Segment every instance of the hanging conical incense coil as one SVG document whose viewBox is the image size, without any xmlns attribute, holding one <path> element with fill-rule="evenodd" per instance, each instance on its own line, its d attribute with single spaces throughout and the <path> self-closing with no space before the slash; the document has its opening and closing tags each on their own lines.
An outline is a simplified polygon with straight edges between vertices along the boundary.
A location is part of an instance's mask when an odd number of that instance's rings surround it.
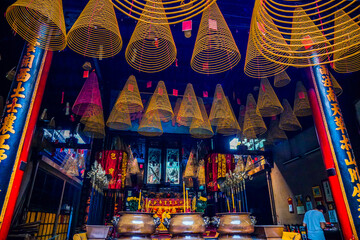
<svg viewBox="0 0 360 240">
<path fill-rule="evenodd" d="M 120 34 L 119 27 L 113 6 L 109 0 L 90 0 L 70 30 L 67 36 L 69 48 L 78 53 L 84 56 L 102 59 L 115 56 L 121 50 L 123 42 Z"/>
<path fill-rule="evenodd" d="M 89 106 L 84 113 L 80 120 L 81 123 L 86 124 L 97 124 L 104 127 L 105 126 L 103 114 L 103 109 L 96 105 L 89 105 Z"/>
<path fill-rule="evenodd" d="M 85 126 L 83 132 L 84 134 L 88 136 L 88 137 L 101 139 L 105 137 L 105 128 L 100 126 L 101 125 L 93 124 L 85 124 Z"/>
<path fill-rule="evenodd" d="M 336 95 L 336 96 L 340 96 L 342 94 L 343 90 L 342 88 L 337 81 L 334 76 L 330 73 L 330 77 L 332 82 L 333 88 Z"/>
<path fill-rule="evenodd" d="M 199 182 L 199 185 L 202 186 L 206 185 L 205 168 L 205 162 L 203 159 L 199 161 L 199 163 L 198 168 L 196 174 L 197 172 L 197 178 Z"/>
<path fill-rule="evenodd" d="M 166 19 L 162 19 L 160 18 L 166 15 L 161 0 L 154 0 L 152 1 L 147 1 L 143 12 L 147 11 L 153 18 L 145 15 L 140 16 L 142 20 L 137 22 L 137 24 L 126 49 L 125 56 L 126 60 L 130 66 L 139 71 L 150 73 L 158 72 L 163 70 L 170 66 L 176 60 L 177 51 L 170 27 Z"/>
<path fill-rule="evenodd" d="M 240 155 L 237 161 L 234 171 L 234 173 L 240 174 L 240 173 L 244 172 L 245 168 L 245 166 L 244 161 L 242 156 Z"/>
<path fill-rule="evenodd" d="M 159 136 L 163 134 L 163 131 L 160 119 L 159 114 L 157 110 L 154 110 L 150 112 L 148 111 L 146 111 L 141 120 L 139 126 L 138 130 L 137 130 L 139 134 L 146 136 L 151 136 L 151 137 L 155 136 Z"/>
<path fill-rule="evenodd" d="M 161 121 L 167 122 L 172 119 L 174 115 L 171 104 L 169 100 L 169 99 L 165 85 L 163 81 L 159 81 L 157 86 L 150 100 L 148 107 L 147 112 L 151 113 L 151 112 L 155 111 L 159 112 L 157 114 L 160 118 Z"/>
<path fill-rule="evenodd" d="M 283 99 L 282 104 L 284 108 L 284 110 L 281 114 L 280 117 L 279 128 L 286 131 L 294 131 L 301 130 L 301 125 L 293 111 L 287 99 Z"/>
<path fill-rule="evenodd" d="M 271 143 L 273 143 L 277 141 L 287 140 L 287 138 L 286 134 L 283 130 L 279 128 L 279 121 L 275 115 L 270 122 L 270 126 L 268 132 L 267 138 L 266 140 Z"/>
<path fill-rule="evenodd" d="M 66 30 L 62 2 L 61 0 L 18 0 L 7 9 L 5 16 L 11 28 L 24 39 L 29 43 L 38 45 L 40 48 L 53 51 L 62 51 L 66 46 Z"/>
<path fill-rule="evenodd" d="M 184 178 L 190 178 L 195 177 L 194 160 L 194 156 L 193 152 L 190 152 L 190 153 L 186 166 L 184 173 Z"/>
<path fill-rule="evenodd" d="M 197 138 L 211 138 L 214 134 L 209 120 L 208 117 L 204 103 L 202 99 L 203 98 L 198 98 L 199 107 L 202 115 L 202 120 L 196 119 L 193 120 L 190 126 L 190 130 L 189 131 L 192 137 Z"/>
<path fill-rule="evenodd" d="M 252 94 L 248 94 L 247 99 L 245 114 L 243 132 L 244 136 L 247 138 L 253 139 L 257 137 L 257 135 L 260 135 L 266 132 L 267 129 L 262 117 L 257 113 L 256 108 L 256 102 Z"/>
<path fill-rule="evenodd" d="M 217 126 L 216 132 L 224 135 L 227 136 L 235 134 L 240 134 L 241 130 L 238 122 L 235 116 L 234 112 L 230 103 L 229 99 L 227 97 L 227 100 L 231 110 L 231 118 L 227 118 L 220 121 Z"/>
<path fill-rule="evenodd" d="M 195 72 L 206 74 L 214 74 L 227 71 L 235 67 L 240 60 L 241 56 L 231 32 L 216 2 L 203 12 L 203 13 L 196 40 L 190 65 Z"/>
<path fill-rule="evenodd" d="M 258 98 L 257 105 L 257 110 L 259 114 L 263 117 L 269 117 L 280 114 L 283 110 L 283 108 L 276 94 L 270 84 L 267 78 L 262 78 L 261 80 Z"/>
<path fill-rule="evenodd" d="M 128 79 L 115 104 L 115 106 L 118 105 L 125 105 L 128 107 L 123 109 L 129 113 L 133 113 L 138 112 L 143 110 L 143 104 L 136 79 L 134 75 L 130 75 Z"/>
<path fill-rule="evenodd" d="M 259 21 L 256 17 L 256 11 L 258 11 L 259 6 L 261 2 L 256 0 L 254 8 L 251 22 L 247 48 L 246 55 L 244 71 L 246 75 L 255 78 L 259 78 L 270 77 L 278 74 L 282 72 L 289 67 L 286 65 L 292 61 L 288 57 L 290 49 L 282 35 L 278 31 L 277 27 L 275 26 L 270 18 L 265 19 L 270 22 L 269 26 L 265 25 Z M 266 54 L 269 50 L 271 51 L 273 47 L 283 54 L 275 55 L 270 56 L 270 58 Z M 277 45 L 273 44 L 269 45 L 269 38 L 271 42 L 279 43 Z"/>
<path fill-rule="evenodd" d="M 291 82 L 291 80 L 287 73 L 285 72 L 287 71 L 284 71 L 280 73 L 276 75 L 275 74 L 274 81 L 274 86 L 277 87 L 283 87 L 287 85 Z"/>
<path fill-rule="evenodd" d="M 240 128 L 240 134 L 237 135 L 239 136 L 237 136 L 241 141 L 244 140 L 243 129 L 244 125 L 245 111 L 245 106 L 243 105 L 241 105 L 239 110 L 239 114 L 238 121 Z"/>
<path fill-rule="evenodd" d="M 99 85 L 97 76 L 95 72 L 91 72 L 89 77 L 85 82 L 72 108 L 73 112 L 78 115 L 83 115 L 85 111 L 88 107 L 90 105 L 94 105 L 99 106 L 102 110 L 101 96 L 99 88 Z"/>
<path fill-rule="evenodd" d="M 245 170 L 244 168 L 245 172 L 251 171 L 250 170 L 254 169 L 254 164 L 252 159 L 250 155 L 249 154 L 246 161 Z"/>
<path fill-rule="evenodd" d="M 342 10 L 336 12 L 335 16 L 334 41 L 334 53 L 333 57 L 335 62 L 333 64 L 333 68 L 336 72 L 343 73 L 355 72 L 360 70 L 360 65 L 359 61 L 360 57 L 360 32 L 359 21 L 358 17 L 356 22 L 347 14 Z"/>
<path fill-rule="evenodd" d="M 178 114 L 182 100 L 182 98 L 177 98 L 177 100 L 175 104 L 174 111 L 173 110 L 174 114 L 174 115 L 172 119 L 173 124 L 175 124 L 176 120 L 178 116 Z"/>
<path fill-rule="evenodd" d="M 106 124 L 109 128 L 119 130 L 126 130 L 130 128 L 131 128 L 132 124 L 131 123 L 130 114 L 128 113 L 127 106 L 122 104 L 117 104 L 119 105 L 114 105 Z"/>
<path fill-rule="evenodd" d="M 190 126 L 192 121 L 196 119 L 200 121 L 202 121 L 202 114 L 200 110 L 196 95 L 195 94 L 193 87 L 191 83 L 188 83 L 185 91 L 183 97 L 176 120 L 180 125 L 189 126 Z"/>
<path fill-rule="evenodd" d="M 312 112 L 306 89 L 301 81 L 298 81 L 296 85 L 295 97 L 294 104 L 294 114 L 299 117 L 308 116 L 312 115 Z"/>
<path fill-rule="evenodd" d="M 215 125 L 216 126 L 219 122 L 228 118 L 231 118 L 231 110 L 223 90 L 221 85 L 217 84 L 210 113 L 209 118 L 211 125 Z"/>
</svg>

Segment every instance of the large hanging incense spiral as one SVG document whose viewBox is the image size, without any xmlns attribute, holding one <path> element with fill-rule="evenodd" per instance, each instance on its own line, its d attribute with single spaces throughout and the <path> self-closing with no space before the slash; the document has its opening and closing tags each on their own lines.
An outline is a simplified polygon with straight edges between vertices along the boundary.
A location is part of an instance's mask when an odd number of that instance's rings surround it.
<svg viewBox="0 0 360 240">
<path fill-rule="evenodd" d="M 177 51 L 173 37 L 170 28 L 166 19 L 150 19 L 147 15 L 143 15 L 141 18 L 149 21 L 139 21 L 137 24 L 126 49 L 125 56 L 126 60 L 130 66 L 139 71 L 150 73 L 159 72 L 170 66 L 176 60 Z M 166 12 L 162 8 L 162 4 L 161 0 L 153 0 L 156 2 L 148 1 L 144 11 L 152 11 L 152 17 L 160 17 Z M 153 10 L 152 5 L 158 7 Z M 158 23 L 164 23 L 163 25 Z"/>
<path fill-rule="evenodd" d="M 201 13 L 217 1 L 215 0 L 169 0 L 165 1 L 160 5 L 158 5 L 159 1 L 155 0 L 110 0 L 113 4 L 115 8 L 119 10 L 126 15 L 132 18 L 142 22 L 155 24 L 160 25 L 176 24 L 192 18 L 197 15 Z M 161 14 L 154 16 L 152 12 L 158 12 Z"/>
<path fill-rule="evenodd" d="M 204 74 L 214 74 L 224 72 L 229 70 L 236 66 L 240 60 L 241 56 L 237 46 L 230 30 L 217 4 L 215 2 L 211 7 L 204 11 L 202 17 L 193 52 L 190 65 L 194 71 Z"/>
<path fill-rule="evenodd" d="M 321 64 L 332 63 L 335 71 L 342 72 L 351 72 L 360 70 L 359 58 L 360 56 L 360 29 L 359 25 L 360 5 L 359 1 L 337 0 L 324 0 L 312 1 L 300 4 L 294 1 L 267 0 L 269 1 L 256 0 L 252 20 L 248 48 L 247 59 L 245 65 L 245 71 L 247 75 L 254 77 L 272 76 L 278 74 L 285 66 L 304 67 L 315 65 L 310 61 L 314 54 L 321 59 Z M 258 53 L 258 58 L 268 63 L 267 65 L 254 59 L 254 52 Z M 269 68 L 272 62 L 274 68 Z"/>
</svg>

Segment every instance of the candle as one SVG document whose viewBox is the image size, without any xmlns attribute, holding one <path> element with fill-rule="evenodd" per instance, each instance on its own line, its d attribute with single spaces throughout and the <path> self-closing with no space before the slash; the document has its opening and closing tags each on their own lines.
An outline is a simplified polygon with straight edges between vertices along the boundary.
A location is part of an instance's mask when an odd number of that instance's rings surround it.
<svg viewBox="0 0 360 240">
<path fill-rule="evenodd" d="M 189 208 L 188 195 L 188 190 L 186 190 L 186 212 L 188 212 Z"/>
<path fill-rule="evenodd" d="M 234 199 L 234 195 L 232 191 L 232 200 L 233 208 L 233 212 L 236 212 L 235 203 Z"/>
<path fill-rule="evenodd" d="M 239 212 L 241 212 L 241 200 L 237 201 L 239 202 Z"/>
<path fill-rule="evenodd" d="M 139 195 L 138 209 L 139 211 L 141 208 L 141 189 Z"/>
<path fill-rule="evenodd" d="M 226 196 L 227 204 L 228 212 L 230 212 L 230 209 L 229 200 Z"/>
<path fill-rule="evenodd" d="M 185 183 L 183 180 L 183 191 L 184 205 L 184 214 L 186 210 L 186 204 L 185 206 L 186 200 L 186 196 L 185 187 Z"/>
</svg>

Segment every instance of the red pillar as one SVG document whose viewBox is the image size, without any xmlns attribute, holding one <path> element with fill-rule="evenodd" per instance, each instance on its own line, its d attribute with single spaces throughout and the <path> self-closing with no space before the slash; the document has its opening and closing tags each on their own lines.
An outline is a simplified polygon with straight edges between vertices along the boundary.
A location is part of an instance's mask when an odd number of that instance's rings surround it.
<svg viewBox="0 0 360 240">
<path fill-rule="evenodd" d="M 325 167 L 328 174 L 328 178 L 334 200 L 336 206 L 336 210 L 344 239 L 347 240 L 353 237 L 352 229 L 350 223 L 350 221 L 342 193 L 339 180 L 337 176 L 331 149 L 327 135 L 321 112 L 314 88 L 310 88 L 308 91 L 314 121 L 318 139 L 322 154 Z"/>
</svg>

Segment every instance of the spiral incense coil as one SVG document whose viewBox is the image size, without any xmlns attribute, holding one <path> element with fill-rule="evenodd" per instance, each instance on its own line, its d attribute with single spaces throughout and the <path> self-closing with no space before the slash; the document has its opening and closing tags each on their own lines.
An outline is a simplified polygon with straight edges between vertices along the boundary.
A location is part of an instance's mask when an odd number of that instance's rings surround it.
<svg viewBox="0 0 360 240">
<path fill-rule="evenodd" d="M 170 66 L 176 60 L 177 51 L 170 27 L 166 19 L 152 19 L 145 15 L 144 15 L 140 18 L 145 21 L 138 21 L 125 52 L 125 58 L 129 65 L 135 69 L 142 72 L 153 73 L 161 71 Z M 144 11 L 150 11 L 151 16 L 158 17 L 164 16 L 165 13 L 163 9 L 161 0 L 154 0 L 152 1 L 148 0 L 146 4 Z M 151 7 L 155 5 L 155 9 Z"/>
<path fill-rule="evenodd" d="M 31 0 L 19 0 L 7 8 L 5 16 L 11 28 L 25 40 L 33 45 L 37 44 L 40 48 L 53 51 L 62 51 L 66 46 L 66 30 L 62 2 L 61 0 L 39 0 L 35 1 Z"/>
<path fill-rule="evenodd" d="M 101 112 L 102 110 L 101 94 L 100 92 L 98 80 L 97 76 L 95 72 L 91 72 L 89 76 L 85 82 L 79 94 L 76 99 L 72 109 L 73 112 L 78 115 L 83 115 L 86 110 L 89 106 L 90 105 L 95 105 L 101 108 Z"/>
<path fill-rule="evenodd" d="M 161 123 L 160 118 L 158 111 L 154 110 L 150 112 L 148 110 L 150 109 L 148 109 L 143 116 L 140 122 L 138 130 L 137 130 L 139 134 L 146 136 L 154 137 L 155 136 L 159 136 L 163 134 L 163 131 Z"/>
<path fill-rule="evenodd" d="M 230 107 L 232 115 L 231 114 L 231 118 L 227 118 L 219 122 L 219 123 L 217 126 L 216 132 L 222 134 L 226 136 L 237 134 L 240 134 L 241 130 L 241 129 L 237 120 L 235 116 L 234 112 L 230 103 L 229 99 L 227 98 L 228 103 Z"/>
<path fill-rule="evenodd" d="M 337 72 L 342 73 L 346 73 L 355 72 L 360 70 L 360 65 L 359 61 L 360 57 L 360 35 L 359 18 L 356 23 L 352 18 L 342 10 L 335 13 L 335 19 L 334 52 L 333 60 L 342 59 L 333 63 L 333 69 Z"/>
<path fill-rule="evenodd" d="M 251 41 L 260 54 L 269 61 L 285 66 L 304 67 L 317 65 L 319 63 L 311 61 L 315 54 L 320 60 L 321 64 L 332 63 L 336 71 L 343 72 L 350 72 L 359 70 L 358 55 L 360 54 L 359 43 L 359 15 L 360 5 L 358 1 L 351 1 L 341 0 L 337 1 L 329 0 L 323 0 L 301 3 L 294 1 L 269 0 L 269 1 L 256 0 L 252 20 L 250 35 Z M 261 73 L 266 72 L 269 68 L 265 65 L 254 62 L 245 64 L 245 69 L 252 67 L 255 71 L 247 71 L 247 75 L 252 75 L 256 77 L 261 77 Z M 290 47 L 289 52 L 282 48 Z M 284 44 L 284 38 L 287 39 Z M 272 74 L 271 70 L 268 75 Z"/>
<path fill-rule="evenodd" d="M 269 117 L 280 114 L 283 110 L 283 108 L 277 96 L 267 78 L 262 78 L 261 81 L 259 91 L 257 106 L 257 110 L 259 114 L 263 117 Z"/>
<path fill-rule="evenodd" d="M 293 111 L 287 99 L 283 99 L 282 104 L 284 108 L 284 110 L 281 114 L 280 117 L 279 128 L 286 131 L 294 131 L 301 130 L 301 125 Z"/>
<path fill-rule="evenodd" d="M 296 85 L 295 97 L 294 104 L 294 114 L 299 117 L 309 116 L 312 115 L 312 112 L 308 96 L 307 92 L 302 82 L 300 81 L 298 81 Z"/>
<path fill-rule="evenodd" d="M 338 82 L 332 74 L 330 72 L 330 77 L 332 82 L 333 88 L 336 95 L 336 96 L 340 96 L 342 94 L 343 90 L 341 86 L 340 86 Z"/>
<path fill-rule="evenodd" d="M 212 125 L 216 126 L 219 122 L 228 118 L 231 118 L 231 110 L 223 90 L 221 85 L 217 84 L 210 113 L 209 118 L 211 125 Z"/>
<path fill-rule="evenodd" d="M 136 79 L 134 75 L 130 75 L 128 79 L 115 104 L 115 106 L 118 105 L 126 105 L 127 107 L 123 109 L 128 113 L 132 113 L 139 112 L 143 110 L 143 104 Z"/>
<path fill-rule="evenodd" d="M 130 129 L 132 125 L 131 123 L 130 114 L 128 113 L 127 106 L 125 105 L 119 104 L 117 105 L 115 104 L 111 112 L 106 124 L 109 128 L 117 130 L 125 130 Z"/>
<path fill-rule="evenodd" d="M 114 9 L 109 0 L 90 0 L 70 30 L 67 36 L 69 48 L 78 53 L 84 56 L 102 59 L 115 56 L 121 50 L 123 43 L 120 33 L 118 24 Z"/>
<path fill-rule="evenodd" d="M 267 138 L 266 140 L 270 143 L 274 143 L 278 141 L 279 141 L 287 140 L 288 139 L 286 134 L 285 131 L 279 128 L 279 121 L 275 116 L 270 122 L 270 126 L 268 132 Z"/>
<path fill-rule="evenodd" d="M 105 128 L 95 124 L 85 124 L 85 126 L 83 130 L 83 133 L 87 136 L 92 138 L 96 138 L 101 139 L 105 137 Z"/>
<path fill-rule="evenodd" d="M 103 114 L 103 109 L 96 105 L 89 105 L 88 107 L 82 116 L 80 120 L 80 123 L 85 124 L 97 124 L 101 126 L 105 126 Z"/>
<path fill-rule="evenodd" d="M 203 139 L 207 138 L 211 138 L 214 134 L 207 114 L 205 106 L 203 101 L 202 98 L 198 98 L 198 102 L 199 106 L 202 116 L 202 120 L 198 119 L 194 119 L 191 124 L 190 126 L 190 130 L 189 131 L 192 137 L 197 138 Z"/>
<path fill-rule="evenodd" d="M 270 77 L 278 74 L 282 72 L 287 69 L 287 65 L 282 64 L 283 62 L 290 63 L 291 61 L 289 58 L 290 47 L 287 44 L 284 38 L 278 30 L 270 18 L 265 19 L 269 22 L 270 27 L 259 22 L 255 17 L 259 8 L 260 1 L 255 1 L 255 5 L 253 11 L 247 48 L 244 70 L 246 75 L 255 78 L 259 78 Z M 265 54 L 273 47 L 279 48 L 279 52 L 281 52 L 281 55 L 271 56 Z M 265 44 L 259 44 L 260 41 L 269 41 L 268 38 L 273 42 L 278 42 L 278 45 L 273 44 L 269 46 Z M 258 28 L 262 29 L 260 32 Z"/>
<path fill-rule="evenodd" d="M 274 81 L 274 86 L 279 88 L 282 87 L 286 86 L 287 85 L 291 82 L 291 80 L 287 73 L 285 72 L 287 71 L 284 71 L 280 73 L 276 75 L 275 74 Z"/>
<path fill-rule="evenodd" d="M 204 11 L 202 17 L 190 64 L 193 70 L 199 73 L 206 74 L 214 74 L 224 72 L 234 68 L 240 60 L 241 56 L 230 30 L 217 4 L 215 3 L 208 8 L 208 9 Z"/>
<path fill-rule="evenodd" d="M 171 104 L 169 100 L 169 99 L 165 85 L 163 81 L 159 81 L 157 86 L 149 102 L 147 112 L 152 113 L 150 112 L 156 111 L 158 116 L 159 116 L 161 121 L 166 122 L 167 122 L 172 119 L 174 115 Z"/>
<path fill-rule="evenodd" d="M 176 121 L 181 125 L 188 126 L 190 126 L 193 119 L 196 119 L 200 121 L 203 121 L 202 116 L 197 99 L 193 87 L 191 83 L 188 83 L 185 91 L 183 97 L 180 107 L 178 112 Z"/>
<path fill-rule="evenodd" d="M 178 116 L 178 114 L 182 100 L 182 98 L 177 98 L 177 100 L 175 104 L 175 105 L 173 113 L 174 111 L 174 115 L 172 119 L 174 125 Z"/>
<path fill-rule="evenodd" d="M 150 23 L 155 22 L 160 25 L 175 24 L 191 19 L 201 13 L 209 7 L 217 1 L 215 0 L 204 1 L 202 0 L 172 0 L 166 1 L 160 5 L 156 4 L 160 2 L 157 0 L 147 0 L 149 1 L 141 0 L 136 1 L 126 0 L 110 0 L 116 8 L 126 15 L 136 20 L 145 22 L 146 23 Z M 159 14 L 154 16 L 151 12 L 160 12 Z M 148 2 L 150 6 L 147 5 Z"/>
<path fill-rule="evenodd" d="M 244 125 L 245 113 L 245 106 L 243 105 L 241 105 L 239 109 L 239 114 L 238 121 L 240 129 L 240 134 L 239 132 L 238 137 L 240 140 L 244 140 L 243 129 Z"/>
<path fill-rule="evenodd" d="M 248 94 L 247 99 L 245 114 L 244 122 L 243 131 L 244 136 L 247 138 L 253 139 L 257 137 L 257 135 L 261 135 L 267 131 L 267 129 L 262 117 L 261 116 L 256 110 L 257 106 L 256 107 L 256 102 L 252 94 Z"/>
</svg>

